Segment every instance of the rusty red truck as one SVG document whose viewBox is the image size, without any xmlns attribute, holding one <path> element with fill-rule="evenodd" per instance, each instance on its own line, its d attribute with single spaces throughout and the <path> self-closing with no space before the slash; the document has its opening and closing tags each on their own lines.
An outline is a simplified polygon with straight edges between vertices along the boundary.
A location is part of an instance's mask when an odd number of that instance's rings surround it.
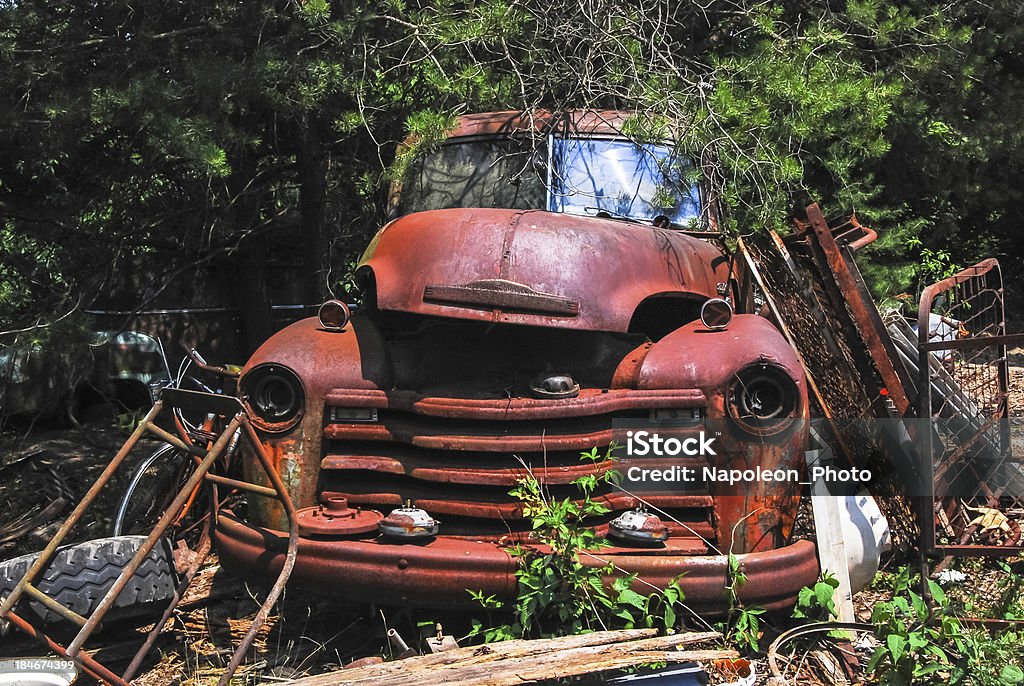
<svg viewBox="0 0 1024 686">
<path fill-rule="evenodd" d="M 670 419 L 679 442 L 714 435 L 714 447 L 670 462 L 700 471 L 802 473 L 807 436 L 808 398 L 800 360 L 770 320 L 759 315 L 754 289 L 716 232 L 715 200 L 700 180 L 701 162 L 679 154 L 671 143 L 637 142 L 625 113 L 587 111 L 558 113 L 492 113 L 460 117 L 445 141 L 421 151 L 392 195 L 393 219 L 375 235 L 356 267 L 362 302 L 353 314 L 342 301 L 325 302 L 319 317 L 298 321 L 267 340 L 245 365 L 238 387 L 261 440 L 298 510 L 300 540 L 292 579 L 304 587 L 334 592 L 358 601 L 440 607 L 472 605 L 470 590 L 506 599 L 516 596 L 514 544 L 531 545 L 531 529 L 510 489 L 531 473 L 556 497 L 574 497 L 573 480 L 586 473 L 656 471 L 664 457 L 621 453 L 614 460 L 580 461 L 580 452 L 625 443 L 627 427 Z M 630 481 L 603 483 L 593 496 L 611 511 L 592 525 L 612 543 L 594 556 L 661 588 L 678 578 L 692 610 L 723 613 L 729 551 L 737 555 L 748 580 L 739 593 L 745 602 L 767 608 L 786 608 L 819 573 L 814 543 L 790 540 L 802 487 L 791 480 L 708 480 L 671 486 Z M 273 578 L 283 562 L 288 530 L 279 501 L 255 495 L 243 513 L 221 512 L 215 541 L 223 563 L 247 576 Z M 247 480 L 268 483 L 251 454 L 245 463 Z"/>
</svg>

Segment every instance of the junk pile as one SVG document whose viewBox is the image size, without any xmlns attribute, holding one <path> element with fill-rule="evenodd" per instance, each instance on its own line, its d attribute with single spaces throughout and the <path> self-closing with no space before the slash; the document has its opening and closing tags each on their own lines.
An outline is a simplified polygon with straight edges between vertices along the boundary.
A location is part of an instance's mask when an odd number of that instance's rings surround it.
<svg viewBox="0 0 1024 686">
<path fill-rule="evenodd" d="M 923 290 L 914 321 L 895 311 L 883 316 L 874 304 L 853 255 L 877 236 L 854 217 L 831 229 L 817 204 L 806 207 L 806 216 L 795 221 L 795 231 L 784 238 L 773 232 L 740 239 L 739 251 L 770 313 L 802 360 L 818 415 L 824 422 L 829 443 L 848 465 L 867 468 L 875 475 L 869 489 L 888 520 L 896 547 L 906 548 L 919 542 L 926 553 L 945 556 L 1003 554 L 1022 550 L 1021 522 L 1024 511 L 1024 465 L 1012 450 L 1015 426 L 1010 420 L 1006 347 L 1024 342 L 1024 334 L 1006 334 L 1002 280 L 997 260 L 988 259 Z"/>
<path fill-rule="evenodd" d="M 827 447 L 836 463 L 872 472 L 869 490 L 886 518 L 896 546 L 944 556 L 1021 553 L 1024 516 L 1024 465 L 1013 455 L 1008 388 L 1007 346 L 1024 342 L 1024 335 L 1006 333 L 1001 274 L 996 260 L 986 260 L 924 290 L 914 322 L 899 313 L 880 314 L 856 265 L 854 253 L 877 237 L 853 217 L 833 228 L 814 204 L 786 238 L 772 232 L 739 239 L 735 261 L 745 292 L 738 297 L 762 304 L 799 357 L 819 422 L 810 432 L 824 446 L 807 457 L 822 460 Z M 201 482 L 275 499 L 289 520 L 286 552 L 274 584 L 219 682 L 227 685 L 293 570 L 300 527 L 314 530 L 339 516 L 350 522 L 357 514 L 342 497 L 308 513 L 296 510 L 286 486 L 237 397 L 168 388 L 40 555 L 24 557 L 0 579 L 0 617 L 81 666 L 85 672 L 111 685 L 128 686 L 210 551 L 217 506 L 216 496 L 195 554 L 183 562 L 162 541 L 163 532 L 182 523 L 174 517 L 192 502 Z M 516 641 L 464 649 L 438 635 L 439 653 L 386 663 L 367 664 L 294 682 L 302 686 L 334 686 L 342 684 L 514 684 L 590 674 L 657 662 L 672 664 L 735 659 L 736 652 L 695 647 L 722 637 L 714 632 L 655 636 L 652 630 L 595 633 L 541 641 Z M 80 606 L 54 600 L 71 587 L 79 588 L 83 567 L 70 559 L 82 550 L 58 547 L 134 445 L 148 432 L 196 463 L 148 536 L 122 536 L 89 543 L 89 559 L 100 560 L 109 580 Z M 105 616 L 129 611 L 117 599 L 128 588 L 128 596 L 170 603 L 123 674 L 116 674 L 83 653 L 83 645 Z M 836 496 L 814 503 L 821 563 L 828 569 L 822 529 L 844 529 L 843 509 L 870 514 L 864 507 L 840 507 L 837 502 L 853 502 L 863 494 L 816 492 L 811 495 Z M 221 453 L 230 456 L 241 441 L 254 451 L 263 473 L 239 480 L 212 471 Z M 39 629 L 25 612 L 59 615 L 79 628 L 75 637 L 65 648 Z M 436 527 L 432 520 L 417 521 L 419 510 L 395 510 L 409 521 L 395 522 L 390 535 L 402 535 L 407 526 Z M 163 404 L 174 411 L 176 435 L 155 424 Z M 828 561 L 842 565 L 848 599 L 854 575 L 842 552 Z M 199 430 L 186 431 L 183 412 L 206 418 Z M 196 363 L 230 378 L 238 371 L 210 367 Z"/>
</svg>

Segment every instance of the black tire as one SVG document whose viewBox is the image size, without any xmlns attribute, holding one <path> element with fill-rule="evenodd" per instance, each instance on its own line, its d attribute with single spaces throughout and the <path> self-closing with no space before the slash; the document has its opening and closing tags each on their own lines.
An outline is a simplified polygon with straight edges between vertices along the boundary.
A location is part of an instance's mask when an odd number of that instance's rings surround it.
<svg viewBox="0 0 1024 686">
<path fill-rule="evenodd" d="M 144 542 L 144 536 L 122 536 L 92 540 L 60 548 L 37 587 L 44 593 L 80 615 L 88 617 Z M 161 540 L 149 553 L 116 601 L 104 621 L 112 621 L 160 615 L 166 607 L 178 582 L 169 541 Z M 0 562 L 0 598 L 6 597 L 39 556 L 35 553 Z M 19 602 L 19 608 L 28 608 L 35 617 L 23 615 L 29 622 L 36 618 L 45 623 L 62 622 L 71 626 L 64 618 L 33 600 Z"/>
</svg>

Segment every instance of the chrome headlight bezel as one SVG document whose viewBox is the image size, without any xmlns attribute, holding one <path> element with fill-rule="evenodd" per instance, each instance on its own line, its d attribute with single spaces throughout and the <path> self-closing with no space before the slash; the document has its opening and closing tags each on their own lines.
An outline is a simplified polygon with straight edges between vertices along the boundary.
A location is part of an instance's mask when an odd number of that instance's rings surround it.
<svg viewBox="0 0 1024 686">
<path fill-rule="evenodd" d="M 791 427 L 804 408 L 799 386 L 786 369 L 776 364 L 756 363 L 745 367 L 736 373 L 727 395 L 726 408 L 729 416 L 738 427 L 749 434 L 762 437 L 778 435 Z"/>
<path fill-rule="evenodd" d="M 305 406 L 305 389 L 297 374 L 286 366 L 272 363 L 258 365 L 247 372 L 239 381 L 240 393 L 254 425 L 262 431 L 276 433 L 285 431 L 295 426 L 302 418 Z"/>
</svg>

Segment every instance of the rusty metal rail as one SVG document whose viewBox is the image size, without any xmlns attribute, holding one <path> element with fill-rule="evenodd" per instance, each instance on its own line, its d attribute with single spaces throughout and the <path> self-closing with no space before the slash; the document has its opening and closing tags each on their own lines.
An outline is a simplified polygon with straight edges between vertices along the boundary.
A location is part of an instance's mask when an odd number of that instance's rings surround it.
<svg viewBox="0 0 1024 686">
<path fill-rule="evenodd" d="M 929 552 L 945 555 L 1017 554 L 1024 548 L 1019 522 L 1006 517 L 1007 512 L 1024 508 L 1024 462 L 1013 454 L 1009 417 L 1007 345 L 1024 343 L 1024 334 L 1008 335 L 1006 330 L 1002 276 L 998 261 L 989 258 L 925 289 L 920 300 L 917 331 L 919 415 L 931 419 L 931 429 L 922 437 L 925 447 L 922 469 L 931 494 L 922 507 L 922 521 L 934 523 L 924 527 L 924 545 Z"/>
<path fill-rule="evenodd" d="M 119 676 L 84 652 L 85 644 L 101 623 L 146 557 L 186 508 L 191 506 L 196 492 L 205 480 L 215 492 L 218 484 L 275 498 L 281 502 L 288 521 L 288 545 L 284 564 L 245 636 L 236 648 L 225 673 L 220 677 L 219 686 L 226 686 L 251 646 L 257 633 L 281 594 L 294 566 L 298 543 L 296 512 L 283 481 L 273 466 L 241 403 L 229 396 L 166 388 L 160 399 L 147 414 L 62 525 L 24 576 L 0 605 L 0 617 L 52 650 L 75 661 L 90 675 L 113 686 L 126 686 L 132 680 L 211 549 L 211 539 L 217 517 L 216 492 L 211 499 L 211 511 L 196 554 L 160 620 L 154 625 L 124 673 Z M 36 585 L 48 569 L 60 547 L 87 510 L 108 484 L 139 440 L 148 433 L 187 451 L 196 458 L 193 470 L 138 550 L 88 617 L 82 617 L 44 594 Z M 221 477 L 211 472 L 239 429 L 250 444 L 272 487 Z M 169 433 L 155 424 L 162 410 L 171 407 L 186 408 L 217 416 L 220 429 L 211 441 L 204 437 L 200 446 L 187 432 L 179 431 L 180 437 Z M 31 598 L 78 626 L 80 630 L 65 647 L 16 612 L 20 601 Z"/>
</svg>

